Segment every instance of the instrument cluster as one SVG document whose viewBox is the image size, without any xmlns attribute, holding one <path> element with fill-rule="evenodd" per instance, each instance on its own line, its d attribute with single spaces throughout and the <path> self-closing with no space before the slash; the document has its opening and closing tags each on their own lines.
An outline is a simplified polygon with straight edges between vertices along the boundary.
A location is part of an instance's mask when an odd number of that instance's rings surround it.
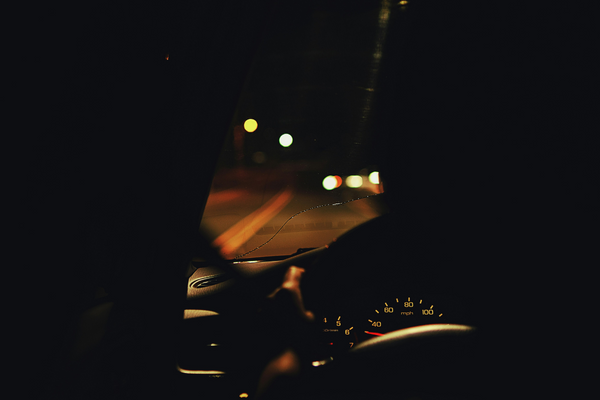
<svg viewBox="0 0 600 400">
<path fill-rule="evenodd" d="M 453 296 L 443 295 L 426 295 L 403 294 L 399 295 L 384 296 L 374 301 L 367 301 L 359 300 L 357 305 L 350 302 L 344 305 L 332 306 L 316 314 L 319 333 L 319 356 L 324 358 L 335 356 L 348 350 L 357 344 L 399 329 L 423 325 L 434 324 L 463 323 L 465 318 L 462 305 L 459 299 Z"/>
</svg>

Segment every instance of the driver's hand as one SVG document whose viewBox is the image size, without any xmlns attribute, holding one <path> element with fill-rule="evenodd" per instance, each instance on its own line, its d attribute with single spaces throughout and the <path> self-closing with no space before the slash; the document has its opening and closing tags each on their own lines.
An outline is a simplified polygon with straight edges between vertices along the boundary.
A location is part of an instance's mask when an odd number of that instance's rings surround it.
<svg viewBox="0 0 600 400">
<path fill-rule="evenodd" d="M 299 267 L 290 266 L 287 271 L 281 286 L 268 296 L 271 299 L 278 302 L 288 302 L 287 306 L 290 307 L 289 311 L 296 313 L 301 318 L 308 322 L 314 322 L 314 316 L 312 312 L 304 309 L 303 299 L 300 287 L 300 283 L 305 270 Z"/>
<path fill-rule="evenodd" d="M 257 390 L 257 397 L 276 397 L 282 387 L 299 375 L 301 368 L 300 358 L 297 350 L 294 349 L 293 337 L 279 339 L 290 340 L 286 347 L 276 356 L 268 362 L 260 377 Z M 305 322 L 314 322 L 314 316 L 312 312 L 305 309 L 303 301 L 302 293 L 300 289 L 300 283 L 305 270 L 295 266 L 291 266 L 287 271 L 282 284 L 268 297 L 275 304 L 276 308 L 292 318 L 292 323 Z"/>
</svg>

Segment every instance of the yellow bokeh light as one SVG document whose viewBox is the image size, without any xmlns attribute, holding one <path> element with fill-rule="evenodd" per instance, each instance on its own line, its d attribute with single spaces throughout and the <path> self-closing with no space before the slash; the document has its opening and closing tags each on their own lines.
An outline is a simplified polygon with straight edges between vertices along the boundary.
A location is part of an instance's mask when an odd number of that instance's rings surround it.
<svg viewBox="0 0 600 400">
<path fill-rule="evenodd" d="M 362 186 L 363 182 L 363 180 L 361 176 L 357 175 L 351 175 L 346 178 L 346 185 L 351 188 L 358 188 Z"/>
<path fill-rule="evenodd" d="M 256 120 L 252 119 L 247 119 L 244 123 L 244 128 L 246 131 L 247 132 L 251 133 L 257 130 L 258 126 L 258 124 Z"/>
</svg>

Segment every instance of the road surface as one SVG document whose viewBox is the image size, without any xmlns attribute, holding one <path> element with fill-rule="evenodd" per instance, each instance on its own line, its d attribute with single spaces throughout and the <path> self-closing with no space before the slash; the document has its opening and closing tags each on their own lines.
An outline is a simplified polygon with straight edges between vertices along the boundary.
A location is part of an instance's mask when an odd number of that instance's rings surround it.
<svg viewBox="0 0 600 400">
<path fill-rule="evenodd" d="M 244 255 L 248 258 L 266 256 L 294 254 L 299 248 L 317 247 L 325 245 L 349 229 L 381 214 L 381 201 L 374 190 L 341 188 L 333 191 L 319 190 L 304 190 L 295 182 L 267 187 L 262 184 L 233 185 L 229 188 L 212 189 L 202 220 L 201 229 L 225 258 L 230 259 Z M 244 182 L 259 182 L 251 179 Z"/>
</svg>

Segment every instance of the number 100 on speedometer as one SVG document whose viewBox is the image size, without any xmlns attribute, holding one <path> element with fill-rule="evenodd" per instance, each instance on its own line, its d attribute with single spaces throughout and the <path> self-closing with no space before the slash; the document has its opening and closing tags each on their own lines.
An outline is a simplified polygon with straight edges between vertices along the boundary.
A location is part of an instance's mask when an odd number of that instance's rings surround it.
<svg viewBox="0 0 600 400">
<path fill-rule="evenodd" d="M 364 330 L 364 333 L 371 336 L 378 336 L 395 330 L 418 325 L 442 322 L 440 320 L 444 315 L 434 304 L 424 298 L 399 297 L 383 303 L 380 307 L 374 309 L 373 313 L 366 319 L 367 325 Z"/>
</svg>

